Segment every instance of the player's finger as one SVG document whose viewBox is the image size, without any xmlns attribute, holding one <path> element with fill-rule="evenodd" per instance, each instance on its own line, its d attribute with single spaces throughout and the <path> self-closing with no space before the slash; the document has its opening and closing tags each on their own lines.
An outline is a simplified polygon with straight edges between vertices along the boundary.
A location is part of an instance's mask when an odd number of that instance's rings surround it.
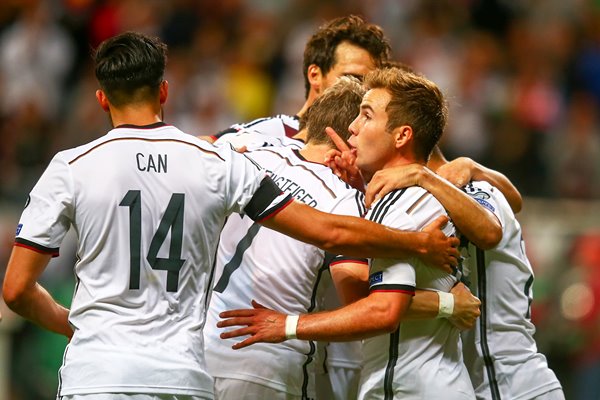
<svg viewBox="0 0 600 400">
<path fill-rule="evenodd" d="M 338 149 L 343 152 L 345 151 L 349 151 L 350 149 L 346 142 L 338 135 L 334 129 L 330 127 L 326 127 L 325 131 L 327 135 L 331 138 L 333 142 Z"/>
<path fill-rule="evenodd" d="M 254 309 L 266 309 L 266 307 L 259 303 L 255 300 L 253 299 L 251 302 L 252 305 Z"/>
<path fill-rule="evenodd" d="M 250 335 L 254 332 L 248 327 L 242 327 L 244 328 L 234 329 L 236 330 L 226 331 L 221 333 L 220 336 L 221 339 L 226 339 L 243 336 L 248 335 Z"/>
<path fill-rule="evenodd" d="M 242 317 L 247 317 L 252 316 L 256 314 L 255 310 L 250 308 L 245 308 L 247 309 L 240 309 L 228 310 L 224 311 L 219 314 L 219 317 L 223 319 L 227 318 Z"/>
<path fill-rule="evenodd" d="M 443 215 L 437 218 L 423 229 L 423 231 L 433 231 L 441 229 L 444 226 L 448 223 L 449 219 L 447 216 Z"/>
<path fill-rule="evenodd" d="M 235 314 L 233 310 L 234 314 L 230 314 L 229 315 L 230 311 L 226 311 L 220 314 L 221 319 L 217 324 L 218 327 L 230 326 L 235 325 L 247 325 L 247 322 L 250 322 L 252 318 L 255 314 L 255 310 L 252 310 L 252 314 L 243 313 L 243 315 L 239 314 Z M 247 311 L 245 310 L 239 310 L 242 311 Z"/>
<path fill-rule="evenodd" d="M 365 195 L 365 204 L 368 209 L 371 205 L 377 198 L 381 197 L 380 194 L 383 186 L 379 180 L 375 180 L 376 176 L 374 176 L 367 186 L 367 189 Z"/>
<path fill-rule="evenodd" d="M 242 341 L 237 343 L 232 346 L 232 349 L 237 350 L 242 348 L 247 347 L 257 342 L 259 340 L 255 339 L 255 336 L 252 336 Z"/>
</svg>

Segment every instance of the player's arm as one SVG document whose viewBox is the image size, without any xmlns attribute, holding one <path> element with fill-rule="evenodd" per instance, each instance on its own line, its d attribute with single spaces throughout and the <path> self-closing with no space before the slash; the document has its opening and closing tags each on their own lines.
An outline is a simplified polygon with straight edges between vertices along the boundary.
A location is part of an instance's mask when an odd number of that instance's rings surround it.
<svg viewBox="0 0 600 400">
<path fill-rule="evenodd" d="M 480 314 L 480 300 L 472 294 L 468 288 L 462 283 L 459 283 L 452 288 L 450 294 L 445 294 L 436 291 L 420 290 L 416 290 L 412 302 L 403 319 L 404 320 L 419 320 L 439 318 L 446 318 L 460 330 L 467 330 L 472 328 Z M 451 296 L 444 299 L 442 296 Z"/>
<path fill-rule="evenodd" d="M 369 267 L 367 262 L 345 261 L 347 262 L 337 262 L 331 263 L 329 268 L 338 297 L 342 305 L 347 305 L 368 296 L 369 292 Z"/>
<path fill-rule="evenodd" d="M 234 345 L 234 349 L 242 348 L 258 342 L 278 343 L 294 337 L 304 340 L 335 341 L 351 341 L 379 335 L 395 331 L 411 300 L 412 295 L 400 292 L 371 292 L 369 296 L 344 307 L 331 311 L 300 315 L 294 329 L 290 329 L 289 324 L 290 319 L 284 314 L 265 308 L 253 301 L 253 309 L 235 310 L 221 312 L 220 317 L 224 319 L 216 325 L 221 328 L 237 326 L 243 327 L 220 334 L 223 339 L 249 335 L 250 337 Z M 288 326 L 286 335 L 286 320 L 288 320 Z M 295 335 L 289 334 L 295 331 Z"/>
<path fill-rule="evenodd" d="M 257 221 L 265 226 L 304 242 L 308 243 L 335 254 L 344 254 L 350 256 L 406 259 L 417 256 L 430 265 L 440 267 L 448 272 L 451 265 L 457 265 L 458 250 L 457 252 L 458 239 L 446 236 L 440 229 L 448 222 L 447 217 L 440 217 L 421 232 L 402 231 L 384 226 L 361 218 L 336 215 L 322 212 L 293 200 L 285 207 L 272 214 L 266 219 Z"/>
<path fill-rule="evenodd" d="M 418 164 L 409 165 L 381 170 L 374 175 L 368 186 L 366 196 L 367 207 L 376 199 L 395 189 L 412 186 L 419 186 L 425 189 L 435 196 L 448 212 L 457 229 L 478 247 L 485 250 L 495 247 L 500 241 L 502 237 L 502 227 L 497 218 L 489 211 L 482 207 L 472 198 L 445 179 L 434 173 L 425 166 Z"/>
<path fill-rule="evenodd" d="M 3 295 L 5 302 L 12 311 L 48 330 L 64 335 L 70 338 L 73 332 L 68 322 L 68 316 L 69 310 L 56 302 L 48 292 L 36 281 L 46 267 L 52 255 L 35 251 L 24 247 L 14 246 L 9 260 L 3 285 Z"/>
<path fill-rule="evenodd" d="M 439 167 L 435 172 L 460 188 L 473 180 L 486 181 L 500 190 L 507 200 L 511 208 L 515 214 L 521 211 L 523 203 L 522 197 L 519 192 L 509 179 L 504 174 L 488 168 L 467 157 L 460 157 Z"/>
</svg>

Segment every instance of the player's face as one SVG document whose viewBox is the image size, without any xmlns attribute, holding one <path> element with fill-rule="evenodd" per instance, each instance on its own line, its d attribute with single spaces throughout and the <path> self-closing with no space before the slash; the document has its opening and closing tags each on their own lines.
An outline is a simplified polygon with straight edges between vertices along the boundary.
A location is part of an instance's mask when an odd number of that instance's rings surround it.
<svg viewBox="0 0 600 400">
<path fill-rule="evenodd" d="M 334 84 L 339 77 L 349 75 L 362 79 L 365 74 L 375 69 L 375 65 L 368 52 L 362 48 L 346 42 L 341 42 L 335 50 L 335 58 L 336 62 L 328 73 L 322 77 L 321 90 L 323 91 Z"/>
<path fill-rule="evenodd" d="M 386 89 L 370 89 L 365 95 L 361 104 L 360 113 L 352 123 L 349 128 L 352 135 L 349 139 L 350 146 L 355 147 L 356 155 L 356 164 L 362 172 L 365 179 L 370 180 L 374 173 L 383 168 L 395 155 L 395 147 L 393 135 L 385 130 L 388 119 L 386 108 L 391 98 L 390 94 Z"/>
</svg>

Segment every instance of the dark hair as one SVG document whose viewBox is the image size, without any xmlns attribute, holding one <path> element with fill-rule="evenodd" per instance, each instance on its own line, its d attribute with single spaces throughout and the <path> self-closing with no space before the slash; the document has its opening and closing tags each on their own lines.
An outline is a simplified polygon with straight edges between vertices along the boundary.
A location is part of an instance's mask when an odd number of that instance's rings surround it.
<svg viewBox="0 0 600 400">
<path fill-rule="evenodd" d="M 369 53 L 375 65 L 379 67 L 382 61 L 386 60 L 390 57 L 391 51 L 391 47 L 388 40 L 384 35 L 383 31 L 379 26 L 365 22 L 362 18 L 358 16 L 351 15 L 334 19 L 323 25 L 313 34 L 305 46 L 303 64 L 303 72 L 305 80 L 305 96 L 307 97 L 310 90 L 310 84 L 308 80 L 308 67 L 313 64 L 319 67 L 323 74 L 327 74 L 336 63 L 335 56 L 335 51 L 340 43 L 345 42 L 355 45 L 364 49 Z"/>
<path fill-rule="evenodd" d="M 410 125 L 413 131 L 415 156 L 420 160 L 427 161 L 432 150 L 441 137 L 445 127 L 448 115 L 447 105 L 441 91 L 434 83 L 422 76 L 395 68 L 387 68 L 373 71 L 365 76 L 365 84 L 368 89 L 382 88 L 390 92 L 391 98 L 386 108 L 388 119 L 386 131 L 391 132 L 397 127 L 404 125 Z"/>
<path fill-rule="evenodd" d="M 133 32 L 126 32 L 103 41 L 93 54 L 96 77 L 102 89 L 111 103 L 116 106 L 148 100 L 157 96 L 160 85 L 163 80 L 164 72 L 167 60 L 167 46 L 160 39 Z"/>
<path fill-rule="evenodd" d="M 350 123 L 355 119 L 359 112 L 362 99 L 366 91 L 358 79 L 354 77 L 342 76 L 334 84 L 323 92 L 308 109 L 306 115 L 307 143 L 334 145 L 325 131 L 325 127 L 331 127 L 346 141 L 350 135 L 349 128 Z"/>
</svg>

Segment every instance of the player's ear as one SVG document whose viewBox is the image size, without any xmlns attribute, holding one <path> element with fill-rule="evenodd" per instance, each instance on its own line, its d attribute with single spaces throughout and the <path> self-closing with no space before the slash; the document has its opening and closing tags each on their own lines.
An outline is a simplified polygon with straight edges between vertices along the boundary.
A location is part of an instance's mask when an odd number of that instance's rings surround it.
<svg viewBox="0 0 600 400">
<path fill-rule="evenodd" d="M 307 73 L 307 78 L 310 85 L 313 91 L 319 93 L 321 89 L 323 75 L 320 67 L 312 63 L 308 68 Z"/>
<path fill-rule="evenodd" d="M 406 146 L 412 139 L 413 134 L 412 127 L 408 125 L 403 125 L 398 127 L 394 128 L 393 132 L 395 144 L 395 148 L 400 148 Z"/>
<path fill-rule="evenodd" d="M 105 112 L 109 112 L 109 102 L 107 97 L 105 93 L 100 89 L 98 89 L 95 94 L 98 102 L 102 108 Z"/>
<path fill-rule="evenodd" d="M 168 97 L 168 81 L 164 80 L 163 80 L 160 85 L 159 89 L 160 103 L 161 105 L 165 103 Z"/>
</svg>

